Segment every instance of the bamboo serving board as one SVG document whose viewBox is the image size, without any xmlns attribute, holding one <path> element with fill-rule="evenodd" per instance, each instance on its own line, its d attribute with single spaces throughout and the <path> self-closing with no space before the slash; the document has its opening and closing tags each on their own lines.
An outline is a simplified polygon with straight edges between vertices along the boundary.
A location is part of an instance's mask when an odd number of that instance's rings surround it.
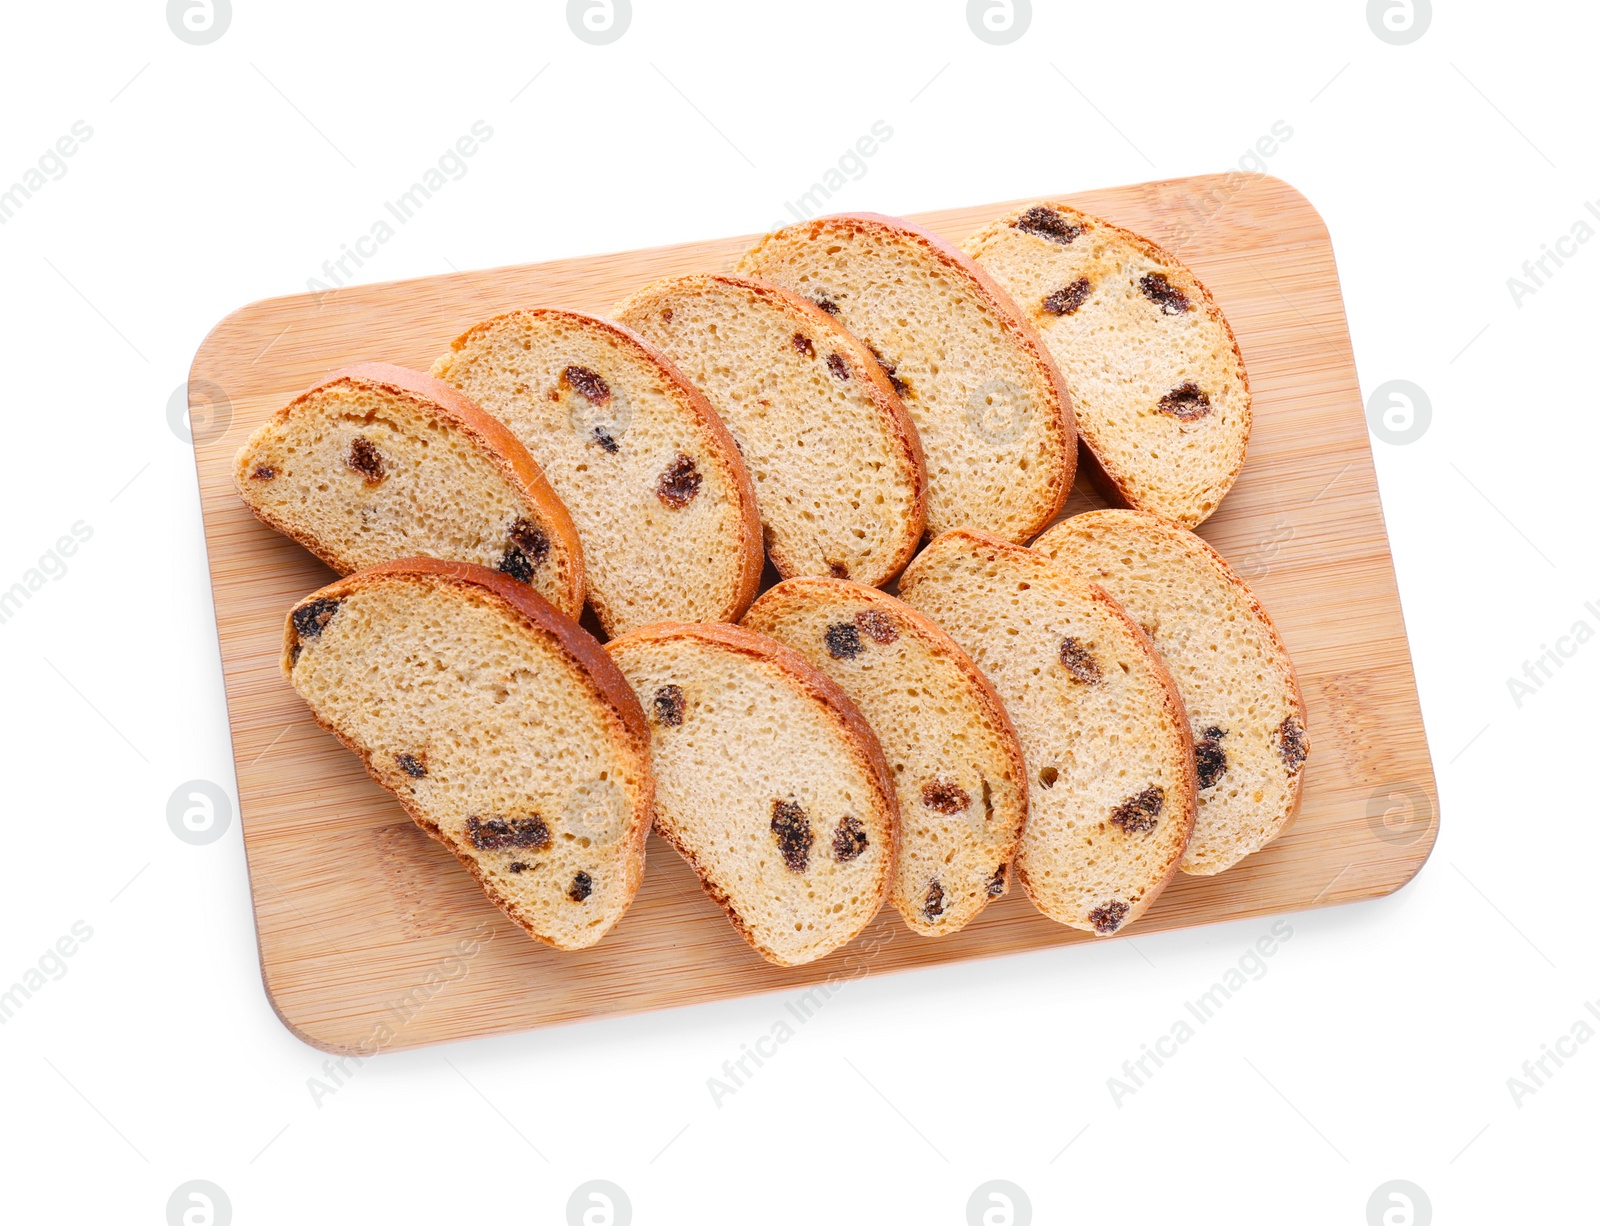
<svg viewBox="0 0 1600 1226">
<path fill-rule="evenodd" d="M 804 969 L 769 966 L 743 943 L 679 857 L 652 835 L 644 883 L 628 914 L 597 947 L 573 954 L 538 945 L 495 910 L 449 853 L 423 835 L 345 749 L 318 727 L 277 666 L 286 610 L 334 576 L 305 551 L 257 522 L 231 488 L 231 455 L 263 419 L 333 367 L 379 359 L 425 370 L 474 321 L 514 308 L 543 304 L 599 313 L 652 277 L 729 268 L 751 239 L 737 238 L 259 301 L 228 316 L 207 336 L 193 364 L 188 391 L 264 985 L 282 1020 L 305 1041 L 330 1051 L 367 1053 L 762 992 L 1096 939 L 1045 920 L 1017 889 L 957 935 L 933 942 L 910 933 L 890 908 L 852 945 Z M 1188 262 L 1213 292 L 1236 330 L 1254 390 L 1255 420 L 1246 468 L 1220 510 L 1199 530 L 1256 589 L 1290 647 L 1309 704 L 1311 752 L 1299 820 L 1273 845 L 1217 878 L 1178 878 L 1130 935 L 1378 897 L 1398 889 L 1419 870 L 1437 837 L 1436 796 L 1329 235 L 1309 201 L 1276 179 L 1209 176 L 1070 195 L 1068 201 L 1160 241 Z M 957 242 L 1007 206 L 992 204 L 920 215 L 915 219 Z M 1080 487 L 1067 513 L 1101 504 Z"/>
</svg>

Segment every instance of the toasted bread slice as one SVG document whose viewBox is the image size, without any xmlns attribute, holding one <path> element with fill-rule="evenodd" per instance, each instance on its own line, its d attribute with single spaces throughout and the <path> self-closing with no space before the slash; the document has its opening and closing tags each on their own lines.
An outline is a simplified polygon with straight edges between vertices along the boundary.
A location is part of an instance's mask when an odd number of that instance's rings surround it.
<svg viewBox="0 0 1600 1226">
<path fill-rule="evenodd" d="M 876 738 L 843 691 L 787 647 L 737 626 L 662 624 L 633 631 L 607 646 L 650 716 L 652 761 L 657 782 L 656 830 L 683 855 L 747 942 L 769 962 L 792 967 L 818 959 L 856 936 L 878 912 L 894 872 L 897 818 L 894 788 Z"/>
<path fill-rule="evenodd" d="M 934 540 L 901 576 L 901 598 L 931 617 L 965 649 L 999 692 L 1017 731 L 1030 775 L 1029 815 L 1016 863 L 1019 880 L 1043 913 L 1061 923 L 1105 936 L 1137 921 L 1177 871 L 1195 823 L 1197 785 L 1193 745 L 1183 704 L 1172 678 L 1144 634 L 1110 596 L 1038 553 L 968 530 L 958 530 Z"/>
<path fill-rule="evenodd" d="M 463 333 L 434 365 L 433 374 L 466 392 L 505 423 L 535 457 L 569 510 L 583 545 L 590 603 L 608 635 L 662 619 L 707 621 L 736 620 L 756 594 L 762 565 L 761 531 L 753 488 L 733 440 L 701 395 L 658 350 L 622 326 L 571 311 L 525 310 L 492 318 Z"/>
<path fill-rule="evenodd" d="M 1019 207 L 965 240 L 964 249 L 1009 292 L 1039 331 L 1070 386 L 1082 440 L 1097 464 L 1096 481 L 1112 500 L 1193 528 L 1215 510 L 1243 467 L 1252 418 L 1249 382 L 1234 333 L 1209 292 L 1177 258 L 1151 241 L 1059 202 L 1049 201 Z"/>
<path fill-rule="evenodd" d="M 653 794 L 647 725 L 630 687 L 595 639 L 522 584 L 486 567 L 412 558 L 362 570 L 308 596 L 288 616 L 281 668 L 322 725 L 358 754 L 375 780 L 394 794 L 419 825 L 453 852 L 495 904 L 535 938 L 562 950 L 595 944 L 625 912 L 641 881 Z"/>
<path fill-rule="evenodd" d="M 785 286 L 833 314 L 873 352 L 916 424 L 924 450 L 929 481 L 927 523 L 930 534 L 969 525 L 1017 541 L 1025 541 L 1054 518 L 1071 490 L 1076 464 L 1076 433 L 1067 388 L 1033 327 L 999 286 L 969 258 L 931 233 L 902 220 L 870 214 L 850 214 L 812 220 L 765 235 L 739 262 L 738 273 Z"/>
<path fill-rule="evenodd" d="M 1217 874 L 1271 842 L 1288 825 L 1300 805 L 1304 763 L 1310 750 L 1306 707 L 1289 654 L 1267 614 L 1246 584 L 1209 545 L 1192 533 L 1149 514 L 1127 510 L 1101 510 L 1077 515 L 1052 526 L 1032 547 L 1110 593 L 1153 641 L 1181 692 L 1196 745 L 1199 803 L 1196 827 L 1180 870 L 1197 875 Z"/>
<path fill-rule="evenodd" d="M 424 556 L 491 566 L 527 584 L 564 614 L 576 618 L 584 602 L 584 569 L 578 535 L 568 514 L 529 452 L 504 426 L 448 384 L 413 370 L 372 362 L 335 371 L 281 409 L 253 433 L 235 457 L 234 480 L 242 498 L 261 521 L 297 541 L 341 574 L 398 558 Z"/>
<path fill-rule="evenodd" d="M 890 899 L 913 932 L 942 937 L 958 931 L 1008 887 L 1010 865 L 1026 819 L 1028 788 L 1021 747 L 997 694 L 963 650 L 927 617 L 885 593 L 863 585 L 825 578 L 796 578 L 769 589 L 748 611 L 741 624 L 789 645 L 842 687 L 877 734 L 897 787 L 901 826 L 900 854 Z"/>
<path fill-rule="evenodd" d="M 717 275 L 675 277 L 650 284 L 614 309 L 615 317 L 660 348 L 703 393 L 733 434 L 754 482 L 769 555 L 780 576 L 829 575 L 875 585 L 891 580 L 910 559 L 923 534 L 926 477 L 916 429 L 872 355 L 824 311 L 784 289 L 759 282 Z"/>
</svg>

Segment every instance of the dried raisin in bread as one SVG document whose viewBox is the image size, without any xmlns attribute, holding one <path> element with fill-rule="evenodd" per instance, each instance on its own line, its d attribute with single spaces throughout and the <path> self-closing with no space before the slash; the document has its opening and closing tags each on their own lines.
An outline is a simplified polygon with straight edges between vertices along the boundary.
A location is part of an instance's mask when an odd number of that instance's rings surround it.
<svg viewBox="0 0 1600 1226">
<path fill-rule="evenodd" d="M 901 598 L 933 619 L 963 647 L 999 692 L 1019 736 L 1029 774 L 1029 816 L 1015 864 L 1020 882 L 1042 912 L 1062 924 L 1105 935 L 1136 921 L 1177 871 L 1195 823 L 1197 789 L 1194 748 L 1181 698 L 1171 676 L 1142 631 L 1110 596 L 1040 554 L 970 530 L 960 530 L 934 540 L 900 579 Z"/>
<path fill-rule="evenodd" d="M 1233 331 L 1207 289 L 1173 255 L 1151 241 L 1059 202 L 1041 202 L 1017 208 L 965 240 L 964 249 L 1010 293 L 1039 331 L 1070 386 L 1081 438 L 1100 471 L 1093 474 L 1112 500 L 1193 528 L 1215 511 L 1243 466 L 1252 417 L 1248 378 Z"/>
<path fill-rule="evenodd" d="M 525 586 L 495 570 L 429 559 L 409 559 L 362 570 L 306 597 L 289 613 L 281 668 L 322 725 L 360 756 L 373 778 L 396 796 L 418 825 L 452 851 L 498 907 L 537 939 L 560 949 L 580 949 L 598 942 L 625 912 L 641 881 L 653 796 L 648 729 L 632 690 L 595 639 Z"/>
<path fill-rule="evenodd" d="M 665 618 L 693 621 L 735 620 L 756 594 L 762 563 L 761 533 L 754 492 L 734 442 L 701 395 L 646 341 L 616 324 L 573 312 L 540 309 L 513 312 L 481 322 L 456 339 L 432 372 L 471 396 L 502 421 L 527 446 L 570 511 L 583 545 L 589 600 L 608 635 Z"/>
<path fill-rule="evenodd" d="M 757 600 L 740 623 L 790 646 L 842 687 L 877 734 L 897 787 L 901 826 L 898 865 L 890 899 L 912 930 L 928 937 L 955 933 L 1007 889 L 1010 865 L 1026 819 L 1028 787 L 1020 744 L 996 692 L 961 648 L 929 619 L 895 598 L 864 585 L 825 578 L 796 578 L 773 587 Z"/>
<path fill-rule="evenodd" d="M 928 474 L 927 526 L 930 534 L 968 525 L 1022 542 L 1053 520 L 1071 490 L 1076 464 L 1076 433 L 1067 389 L 1036 332 L 1011 300 L 974 262 L 938 237 L 903 220 L 870 214 L 850 214 L 812 220 L 765 235 L 739 262 L 738 273 L 786 286 L 832 314 L 870 349 L 894 385 L 920 433 Z"/>
<path fill-rule="evenodd" d="M 916 430 L 885 375 L 861 344 L 818 307 L 778 287 L 726 276 L 702 275 L 666 279 L 650 284 L 614 309 L 616 318 L 660 348 L 703 393 L 733 434 L 753 480 L 769 556 L 781 576 L 830 575 L 875 585 L 889 581 L 909 560 L 923 533 L 926 478 Z"/>
<path fill-rule="evenodd" d="M 1288 651 L 1256 597 L 1220 556 L 1198 536 L 1147 513 L 1120 509 L 1083 513 L 1054 525 L 1032 547 L 1107 591 L 1139 623 L 1162 656 L 1183 697 L 1195 741 L 1199 799 L 1195 830 L 1180 869 L 1194 875 L 1214 875 L 1268 844 L 1288 825 L 1300 803 L 1303 764 L 1309 751 L 1306 708 Z"/>
<path fill-rule="evenodd" d="M 504 426 L 447 383 L 398 366 L 371 362 L 335 371 L 281 409 L 255 431 L 236 455 L 233 476 L 241 497 L 261 521 L 299 542 L 341 575 L 399 557 L 428 556 L 495 567 L 532 587 L 561 612 L 576 618 L 584 602 L 584 569 L 578 536 L 567 511 L 524 446 Z"/>
<path fill-rule="evenodd" d="M 789 648 L 737 626 L 664 623 L 625 634 L 607 646 L 648 713 L 657 796 L 656 829 L 695 869 L 707 894 L 724 908 L 741 936 L 769 962 L 791 967 L 818 959 L 856 936 L 879 910 L 894 872 L 897 817 L 893 785 L 874 734 L 843 692 Z"/>
</svg>

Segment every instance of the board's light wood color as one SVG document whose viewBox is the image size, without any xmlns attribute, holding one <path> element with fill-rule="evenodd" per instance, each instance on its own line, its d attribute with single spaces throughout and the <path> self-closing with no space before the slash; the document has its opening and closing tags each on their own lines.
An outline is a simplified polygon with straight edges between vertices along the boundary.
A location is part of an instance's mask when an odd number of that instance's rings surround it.
<svg viewBox="0 0 1600 1226">
<path fill-rule="evenodd" d="M 214 424 L 196 432 L 200 485 L 265 987 L 285 1023 L 308 1042 L 335 1052 L 397 1048 L 807 985 L 820 981 L 1095 939 L 1046 921 L 1017 890 L 956 936 L 934 942 L 909 933 L 889 907 L 854 944 L 808 968 L 777 969 L 750 952 L 674 853 L 652 838 L 645 882 L 629 913 L 602 943 L 583 953 L 560 953 L 531 941 L 493 909 L 448 853 L 428 840 L 333 738 L 320 730 L 277 668 L 284 615 L 293 602 L 331 577 L 310 554 L 256 522 L 231 489 L 230 457 L 257 423 L 334 367 L 376 359 L 425 369 L 467 325 L 494 313 L 536 304 L 602 313 L 648 278 L 728 268 L 751 240 L 742 238 L 347 289 L 255 303 L 225 318 L 202 344 L 190 376 L 191 406 Z M 1214 879 L 1179 878 L 1132 933 L 1138 933 L 1384 896 L 1416 874 L 1436 839 L 1436 798 L 1329 235 L 1309 201 L 1276 179 L 1210 176 L 1077 194 L 1067 200 L 1171 246 L 1212 290 L 1237 331 L 1255 394 L 1255 426 L 1245 469 L 1218 513 L 1200 529 L 1260 593 L 1295 658 L 1309 705 L 1312 747 L 1301 817 L 1274 845 Z M 1007 206 L 994 204 L 922 215 L 916 219 L 957 242 Z M 1080 486 L 1067 513 L 1098 503 Z"/>
</svg>

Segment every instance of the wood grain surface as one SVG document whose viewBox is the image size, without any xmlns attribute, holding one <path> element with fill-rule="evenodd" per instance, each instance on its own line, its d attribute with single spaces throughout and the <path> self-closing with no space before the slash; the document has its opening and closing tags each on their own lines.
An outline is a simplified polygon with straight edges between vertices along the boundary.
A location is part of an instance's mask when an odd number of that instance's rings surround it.
<svg viewBox="0 0 1600 1226">
<path fill-rule="evenodd" d="M 652 835 L 644 886 L 623 921 L 594 949 L 564 954 L 534 943 L 498 913 L 446 851 L 423 835 L 334 739 L 320 730 L 277 668 L 285 612 L 298 598 L 333 578 L 316 559 L 254 519 L 231 488 L 231 457 L 257 423 L 333 368 L 365 360 L 427 368 L 457 334 L 484 316 L 540 304 L 602 313 L 648 278 L 730 268 L 753 235 L 670 247 L 343 289 L 255 303 L 227 316 L 204 341 L 191 368 L 190 399 L 203 513 L 237 772 L 238 793 L 266 991 L 284 1022 L 307 1043 L 336 1052 L 396 1049 L 1097 939 L 1046 921 L 1016 889 L 956 936 L 933 941 L 912 934 L 888 907 L 855 943 L 805 969 L 768 966 L 741 941 L 680 859 Z M 1179 878 L 1131 934 L 1374 898 L 1395 891 L 1420 869 L 1438 834 L 1436 795 L 1329 235 L 1309 201 L 1274 178 L 1217 175 L 1067 195 L 1062 198 L 1168 245 L 1209 285 L 1237 332 L 1254 391 L 1255 421 L 1246 468 L 1220 510 L 1199 530 L 1252 584 L 1282 632 L 1297 665 L 1309 706 L 1312 745 L 1300 818 L 1277 843 L 1216 878 Z M 1000 202 L 915 217 L 957 242 L 1008 206 Z M 1080 485 L 1067 514 L 1101 503 Z"/>
</svg>

